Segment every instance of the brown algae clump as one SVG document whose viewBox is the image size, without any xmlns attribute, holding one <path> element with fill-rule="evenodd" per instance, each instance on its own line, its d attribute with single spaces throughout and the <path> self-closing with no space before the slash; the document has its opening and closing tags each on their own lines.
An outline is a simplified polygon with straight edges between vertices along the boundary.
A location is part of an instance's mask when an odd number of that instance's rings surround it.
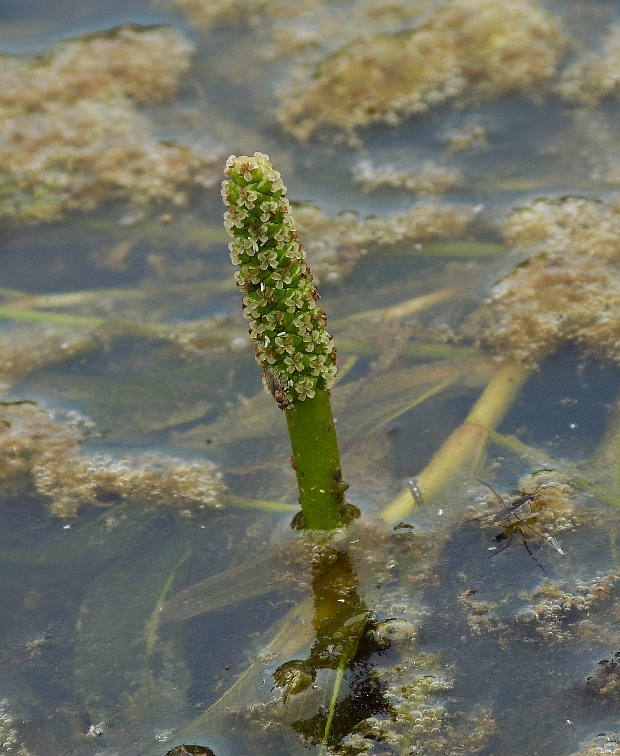
<svg viewBox="0 0 620 756">
<path fill-rule="evenodd" d="M 620 95 L 620 24 L 616 24 L 610 27 L 606 36 L 601 53 L 588 53 L 567 68 L 563 71 L 556 89 L 558 93 L 562 98 L 570 103 L 591 107 L 596 106 L 604 97 L 616 96 Z"/>
<path fill-rule="evenodd" d="M 86 504 L 105 506 L 120 501 L 132 501 L 145 506 L 170 506 L 181 509 L 190 508 L 219 508 L 218 496 L 225 490 L 215 465 L 208 462 L 189 462 L 159 455 L 149 454 L 116 460 L 111 457 L 103 455 L 88 457 L 77 456 L 50 460 L 46 457 L 33 470 L 34 483 L 38 492 L 50 499 L 50 511 L 57 516 L 65 517 L 74 515 L 80 507 Z"/>
<path fill-rule="evenodd" d="M 443 167 L 431 161 L 427 161 L 417 170 L 398 170 L 394 165 L 376 167 L 368 160 L 363 160 L 358 163 L 353 172 L 353 178 L 356 183 L 360 184 L 364 192 L 370 192 L 385 187 L 390 187 L 396 189 L 405 189 L 421 195 L 442 194 L 463 184 L 463 177 L 460 172 Z"/>
<path fill-rule="evenodd" d="M 228 25 L 248 20 L 260 19 L 264 14 L 269 12 L 270 5 L 274 3 L 267 0 L 175 0 L 174 4 L 189 17 L 195 26 L 205 29 L 221 25 Z"/>
<path fill-rule="evenodd" d="M 569 613 L 581 613 L 586 616 L 596 605 L 609 599 L 614 585 L 620 578 L 620 573 L 612 573 L 602 576 L 596 576 L 588 580 L 576 578 L 568 580 L 555 581 L 546 579 L 536 588 L 519 596 L 525 604 L 515 616 L 515 621 L 524 626 L 530 626 L 541 639 L 554 642 L 568 640 L 574 632 L 580 629 L 573 624 L 566 624 L 564 621 Z"/>
<path fill-rule="evenodd" d="M 72 325 L 68 326 L 42 325 L 31 323 L 12 323 L 11 328 L 0 331 L 0 381 L 9 383 L 12 378 L 23 375 L 47 365 L 67 360 L 90 350 L 94 347 L 97 341 L 94 335 L 94 327 Z"/>
<path fill-rule="evenodd" d="M 69 209 L 89 209 L 108 199 L 128 199 L 136 205 L 165 200 L 183 204 L 191 187 L 216 184 L 215 162 L 220 155 L 199 152 L 189 146 L 153 139 L 149 120 L 135 110 L 135 102 L 154 104 L 170 98 L 176 90 L 180 77 L 189 67 L 192 47 L 178 31 L 164 27 L 145 29 L 129 26 L 109 32 L 60 43 L 43 56 L 29 59 L 15 56 L 3 56 L 0 68 L 0 175 L 2 182 L 0 197 L 0 216 L 20 219 L 53 220 Z"/>
<path fill-rule="evenodd" d="M 91 457 L 79 455 L 79 448 L 92 424 L 76 413 L 69 413 L 65 422 L 27 401 L 4 404 L 0 409 L 0 485 L 9 490 L 24 483 L 31 483 L 38 494 L 48 499 L 51 513 L 63 517 L 74 516 L 79 508 L 85 504 L 107 506 L 118 501 L 133 501 L 149 506 L 218 507 L 218 497 L 224 488 L 216 467 L 208 462 L 191 463 L 156 455 L 116 459 L 101 455 Z"/>
<path fill-rule="evenodd" d="M 595 256 L 607 259 L 620 259 L 620 206 L 606 207 L 602 202 L 578 197 L 565 197 L 559 200 L 539 199 L 522 208 L 517 209 L 509 215 L 504 224 L 503 233 L 506 241 L 520 251 L 542 251 L 553 254 L 575 253 L 584 256 Z"/>
<path fill-rule="evenodd" d="M 620 756 L 620 738 L 616 732 L 599 733 L 590 740 L 580 743 L 578 751 L 573 752 L 570 756 Z"/>
<path fill-rule="evenodd" d="M 8 702 L 5 698 L 0 701 L 0 754 L 9 754 L 16 752 L 25 756 L 29 753 L 20 740 L 20 735 L 14 726 L 15 718 L 8 709 Z"/>
<path fill-rule="evenodd" d="M 581 198 L 565 198 L 561 200 L 538 200 L 512 213 L 505 222 L 504 236 L 519 251 L 528 250 L 532 255 L 514 268 L 492 288 L 488 301 L 465 323 L 465 332 L 474 335 L 500 359 L 515 358 L 534 365 L 564 342 L 573 341 L 597 356 L 619 361 L 620 354 L 620 208 Z"/>
<path fill-rule="evenodd" d="M 129 95 L 144 103 L 155 103 L 171 98 L 177 89 L 179 77 L 189 68 L 193 47 L 179 32 L 169 27 L 141 28 L 134 26 L 125 26 L 113 30 L 59 43 L 44 55 L 29 59 L 3 54 L 0 69 L 0 105 L 14 114 L 37 110 L 50 101 L 73 103 L 84 97 L 106 99 L 114 95 Z"/>
<path fill-rule="evenodd" d="M 510 92 L 521 92 L 536 98 L 551 84 L 566 43 L 559 21 L 533 0 L 515 0 L 505 5 L 492 0 L 447 0 L 425 25 L 412 31 L 378 34 L 370 38 L 360 38 L 348 44 L 319 64 L 307 80 L 293 84 L 283 98 L 280 117 L 286 129 L 303 141 L 323 127 L 339 130 L 352 136 L 355 129 L 381 121 L 394 124 L 415 113 L 423 113 L 431 107 L 456 97 L 465 100 L 494 97 Z"/>
</svg>

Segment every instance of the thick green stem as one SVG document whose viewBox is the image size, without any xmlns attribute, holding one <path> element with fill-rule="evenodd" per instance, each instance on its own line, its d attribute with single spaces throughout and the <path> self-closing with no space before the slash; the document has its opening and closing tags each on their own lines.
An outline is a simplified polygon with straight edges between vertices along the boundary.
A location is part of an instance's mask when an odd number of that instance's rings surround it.
<svg viewBox="0 0 620 756">
<path fill-rule="evenodd" d="M 293 466 L 296 472 L 305 527 L 313 529 L 328 529 L 337 527 L 346 519 L 344 491 L 336 433 L 328 391 L 322 389 L 317 391 L 314 397 L 297 403 L 285 411 L 293 455 Z"/>
</svg>

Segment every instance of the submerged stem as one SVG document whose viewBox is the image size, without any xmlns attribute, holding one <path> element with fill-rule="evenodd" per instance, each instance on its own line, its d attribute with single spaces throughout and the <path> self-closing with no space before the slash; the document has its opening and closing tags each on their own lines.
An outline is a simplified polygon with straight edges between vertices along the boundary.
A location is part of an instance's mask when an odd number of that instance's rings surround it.
<svg viewBox="0 0 620 756">
<path fill-rule="evenodd" d="M 0 308 L 0 319 L 13 320 L 29 322 L 39 322 L 44 324 L 64 326 L 76 326 L 99 327 L 107 322 L 105 318 L 78 316 L 68 314 L 44 312 L 19 307 L 2 305 Z"/>
<path fill-rule="evenodd" d="M 295 506 L 280 502 L 247 499 L 235 495 L 227 491 L 222 494 L 222 503 L 227 506 L 245 509 L 253 509 L 259 511 L 275 513 L 279 513 L 296 512 Z"/>
<path fill-rule="evenodd" d="M 476 468 L 484 451 L 489 431 L 494 429 L 501 420 L 531 371 L 520 363 L 506 362 L 494 375 L 465 420 L 447 439 L 424 470 L 417 476 L 416 483 L 417 492 L 426 502 L 444 488 L 454 477 L 468 475 Z M 382 519 L 389 525 L 407 516 L 418 503 L 416 496 L 410 488 L 405 488 L 381 513 Z"/>
<path fill-rule="evenodd" d="M 368 319 L 374 319 L 379 318 L 387 322 L 404 318 L 447 301 L 455 296 L 457 292 L 453 287 L 449 287 L 423 295 L 415 297 L 390 307 L 363 311 L 331 322 L 331 327 L 336 328 Z"/>
<path fill-rule="evenodd" d="M 522 458 L 535 461 L 536 463 L 541 462 L 547 464 L 552 464 L 556 460 L 552 456 L 534 447 L 527 445 L 515 436 L 508 436 L 489 429 L 488 436 L 489 440 L 499 447 L 508 451 Z"/>
</svg>

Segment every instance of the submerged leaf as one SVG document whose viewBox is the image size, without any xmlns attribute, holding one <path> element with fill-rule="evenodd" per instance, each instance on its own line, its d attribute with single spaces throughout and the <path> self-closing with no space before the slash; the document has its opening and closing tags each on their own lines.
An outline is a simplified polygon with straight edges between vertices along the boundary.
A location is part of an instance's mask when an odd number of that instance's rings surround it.
<svg viewBox="0 0 620 756">
<path fill-rule="evenodd" d="M 283 580 L 281 569 L 285 555 L 280 549 L 271 553 L 210 577 L 182 591 L 164 604 L 161 613 L 161 619 L 179 621 L 221 608 L 280 589 L 291 589 L 290 581 Z"/>
<path fill-rule="evenodd" d="M 291 610 L 268 631 L 260 654 L 227 692 L 213 705 L 181 731 L 180 736 L 186 739 L 223 738 L 229 741 L 233 732 L 238 732 L 234 718 L 248 707 L 258 708 L 267 705 L 272 696 L 269 686 L 259 682 L 267 674 L 265 669 L 272 669 L 275 662 L 288 660 L 309 644 L 314 634 L 312 624 L 313 603 L 311 598 L 306 598 Z M 270 723 L 265 722 L 263 726 L 268 727 Z M 242 737 L 248 733 L 241 732 Z"/>
<path fill-rule="evenodd" d="M 126 745 L 138 739 L 134 723 L 139 720 L 148 732 L 153 726 L 163 727 L 177 724 L 185 709 L 185 694 L 190 682 L 188 669 L 180 653 L 183 646 L 160 635 L 154 617 L 162 596 L 187 553 L 187 540 L 183 533 L 166 533 L 155 539 L 148 539 L 139 553 L 134 552 L 102 572 L 91 585 L 81 606 L 76 644 L 76 679 L 77 687 L 93 722 L 116 721 L 116 726 L 109 736 Z"/>
<path fill-rule="evenodd" d="M 477 381 L 483 382 L 490 371 L 490 364 L 487 360 L 473 359 L 447 361 L 437 364 L 418 366 L 388 373 L 380 373 L 360 382 L 358 391 L 356 384 L 340 388 L 340 396 L 334 400 L 339 419 L 338 433 L 343 442 L 368 435 L 414 407 L 458 382 L 468 386 Z"/>
</svg>

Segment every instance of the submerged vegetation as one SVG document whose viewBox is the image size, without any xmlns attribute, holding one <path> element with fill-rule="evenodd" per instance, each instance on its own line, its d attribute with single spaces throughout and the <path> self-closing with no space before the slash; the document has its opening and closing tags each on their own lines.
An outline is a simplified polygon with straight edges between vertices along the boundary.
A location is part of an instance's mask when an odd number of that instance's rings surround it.
<svg viewBox="0 0 620 756">
<path fill-rule="evenodd" d="M 181 77 L 191 65 L 192 45 L 172 28 L 144 28 L 125 26 L 105 33 L 59 43 L 41 57 L 31 58 L 3 55 L 0 70 L 0 123 L 2 136 L 0 154 L 0 220 L 54 220 L 73 209 L 90 210 L 109 199 L 128 199 L 134 205 L 163 201 L 183 205 L 191 188 L 216 184 L 220 155 L 215 148 L 200 151 L 189 146 L 158 140 L 151 135 L 153 128 L 136 105 L 166 102 L 175 94 Z"/>
<path fill-rule="evenodd" d="M 553 79 L 566 44 L 559 22 L 539 4 L 530 0 L 514 0 L 507 6 L 500 6 L 493 0 L 449 0 L 441 3 L 425 24 L 412 31 L 378 35 L 352 42 L 318 65 L 309 81 L 295 85 L 284 97 L 280 113 L 285 127 L 298 138 L 304 140 L 323 127 L 332 127 L 349 133 L 378 121 L 394 125 L 414 113 L 422 113 L 451 99 L 471 100 L 499 96 L 516 90 L 538 98 Z"/>
<path fill-rule="evenodd" d="M 142 1 L 139 8 L 170 24 L 123 26 L 39 45 L 39 52 L 3 54 L 0 82 L 0 223 L 3 235 L 3 274 L 0 283 L 0 550 L 4 610 L 0 616 L 0 756 L 55 754 L 241 756 L 253 753 L 388 756 L 550 753 L 569 756 L 618 753 L 617 706 L 620 690 L 617 511 L 620 501 L 619 305 L 620 211 L 613 187 L 620 153 L 617 101 L 618 18 L 610 3 L 471 0 Z M 334 442 L 322 489 L 337 502 L 316 520 L 302 493 L 303 520 L 297 514 L 298 482 L 316 470 L 296 454 L 296 444 L 319 457 L 327 447 L 306 423 L 320 424 Z M 219 182 L 226 153 L 256 154 L 228 160 L 224 195 L 247 323 L 239 311 L 221 217 Z M 267 391 L 261 391 L 247 334 L 248 321 Z M 288 177 L 286 190 L 263 150 Z M 285 419 L 293 433 L 294 470 Z"/>
<path fill-rule="evenodd" d="M 73 517 L 80 507 L 88 505 L 109 506 L 111 502 L 137 501 L 146 506 L 208 507 L 221 506 L 222 485 L 216 467 L 208 462 L 187 463 L 158 455 L 131 456 L 117 461 L 107 455 L 81 456 L 78 451 L 93 424 L 75 412 L 62 419 L 40 409 L 32 402 L 16 402 L 1 406 L 2 428 L 0 434 L 0 478 L 5 491 L 15 496 L 15 488 L 33 486 L 37 494 L 43 497 L 52 513 L 61 517 Z"/>
<path fill-rule="evenodd" d="M 616 205 L 608 206 L 596 201 L 570 197 L 557 200 L 538 200 L 511 213 L 504 223 L 504 234 L 510 244 L 528 255 L 527 259 L 502 278 L 491 291 L 490 300 L 472 316 L 466 326 L 467 331 L 474 334 L 501 359 L 518 357 L 523 362 L 536 364 L 566 341 L 572 341 L 596 356 L 609 360 L 618 360 L 620 343 L 618 327 L 619 311 L 620 210 Z"/>
</svg>

